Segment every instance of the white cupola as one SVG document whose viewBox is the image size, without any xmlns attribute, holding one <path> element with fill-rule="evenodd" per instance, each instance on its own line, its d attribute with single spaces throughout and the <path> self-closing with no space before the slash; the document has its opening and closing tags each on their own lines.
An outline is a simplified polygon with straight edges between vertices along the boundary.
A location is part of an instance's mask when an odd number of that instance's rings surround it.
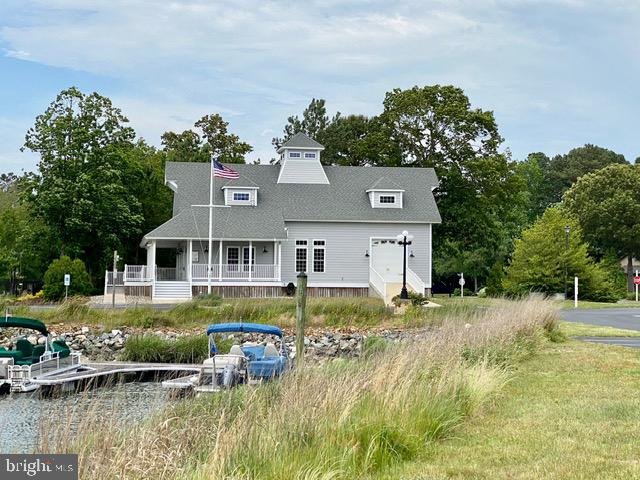
<svg viewBox="0 0 640 480">
<path fill-rule="evenodd" d="M 330 184 L 320 161 L 320 156 L 324 147 L 320 144 L 303 133 L 296 133 L 276 151 L 281 155 L 280 162 L 280 172 L 278 178 L 278 183 L 309 184 Z"/>
</svg>

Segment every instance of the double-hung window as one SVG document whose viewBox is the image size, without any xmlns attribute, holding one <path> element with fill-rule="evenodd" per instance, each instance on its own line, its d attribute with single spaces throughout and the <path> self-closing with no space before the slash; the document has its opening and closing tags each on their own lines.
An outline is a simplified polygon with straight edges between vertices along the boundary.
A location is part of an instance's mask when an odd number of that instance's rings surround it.
<svg viewBox="0 0 640 480">
<path fill-rule="evenodd" d="M 295 255 L 295 262 L 296 272 L 307 272 L 307 240 L 296 240 Z"/>
<path fill-rule="evenodd" d="M 326 248 L 325 240 L 313 240 L 313 273 L 325 273 L 325 246 Z"/>
</svg>

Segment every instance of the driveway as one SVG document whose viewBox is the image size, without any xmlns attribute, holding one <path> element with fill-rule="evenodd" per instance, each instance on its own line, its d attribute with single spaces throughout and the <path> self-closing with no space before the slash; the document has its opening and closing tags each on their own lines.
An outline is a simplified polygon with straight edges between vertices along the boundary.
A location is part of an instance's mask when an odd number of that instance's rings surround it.
<svg viewBox="0 0 640 480">
<path fill-rule="evenodd" d="M 562 320 L 570 322 L 576 322 L 600 326 L 606 326 L 623 329 L 634 330 L 640 330 L 640 308 L 606 308 L 602 309 L 565 309 L 561 311 Z"/>
</svg>

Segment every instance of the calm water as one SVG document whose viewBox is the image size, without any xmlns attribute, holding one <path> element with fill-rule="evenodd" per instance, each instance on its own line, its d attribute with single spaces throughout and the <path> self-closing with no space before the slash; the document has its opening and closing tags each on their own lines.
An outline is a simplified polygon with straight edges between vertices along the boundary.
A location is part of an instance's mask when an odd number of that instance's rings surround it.
<svg viewBox="0 0 640 480">
<path fill-rule="evenodd" d="M 44 399 L 39 398 L 38 392 L 8 395 L 0 395 L 0 453 L 28 453 L 32 451 L 36 439 L 42 430 L 50 430 L 45 426 L 50 424 L 69 425 L 72 433 L 83 427 L 82 420 L 89 418 L 102 418 L 130 424 L 147 418 L 150 414 L 159 410 L 170 401 L 165 390 L 157 383 L 128 383 L 102 388 L 79 394 L 68 394 L 61 397 Z"/>
</svg>

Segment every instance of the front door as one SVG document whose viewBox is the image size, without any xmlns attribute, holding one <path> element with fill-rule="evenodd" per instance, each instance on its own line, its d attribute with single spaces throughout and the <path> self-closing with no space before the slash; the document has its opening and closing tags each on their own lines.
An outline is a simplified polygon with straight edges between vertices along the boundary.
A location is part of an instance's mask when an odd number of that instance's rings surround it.
<svg viewBox="0 0 640 480">
<path fill-rule="evenodd" d="M 386 239 L 372 239 L 371 260 L 371 267 L 375 270 L 388 282 L 400 282 L 402 278 L 403 259 L 402 257 L 403 249 L 398 245 L 396 240 Z"/>
</svg>

